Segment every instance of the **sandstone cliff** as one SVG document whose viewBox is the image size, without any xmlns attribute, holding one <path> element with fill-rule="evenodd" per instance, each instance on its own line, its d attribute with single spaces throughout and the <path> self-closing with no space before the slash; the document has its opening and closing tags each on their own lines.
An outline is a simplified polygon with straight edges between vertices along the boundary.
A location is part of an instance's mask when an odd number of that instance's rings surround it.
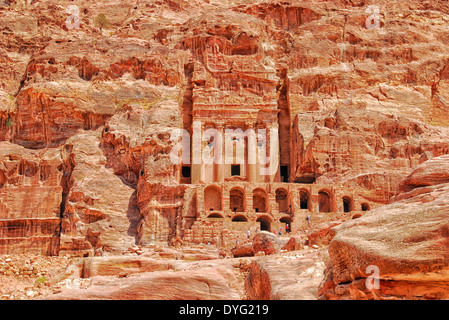
<svg viewBox="0 0 449 320">
<path fill-rule="evenodd" d="M 240 0 L 186 0 L 76 1 L 77 11 L 68 10 L 73 1 L 33 0 L 13 0 L 0 2 L 0 195 L 0 253 L 66 254 L 84 256 L 119 254 L 136 244 L 144 246 L 156 242 L 179 244 L 183 241 L 201 242 L 211 238 L 227 250 L 234 246 L 235 235 L 195 226 L 196 213 L 195 190 L 188 184 L 181 183 L 181 166 L 171 163 L 169 154 L 175 144 L 170 138 L 174 129 L 190 128 L 193 103 L 211 105 L 218 102 L 228 105 L 277 106 L 279 113 L 279 129 L 285 132 L 280 142 L 282 159 L 290 164 L 290 181 L 296 183 L 332 185 L 349 191 L 371 208 L 386 206 L 341 229 L 329 246 L 336 266 L 332 280 L 337 284 L 364 278 L 366 266 L 375 262 L 394 280 L 402 273 L 418 273 L 434 264 L 446 263 L 441 247 L 445 239 L 445 185 L 440 181 L 446 176 L 443 172 L 412 171 L 421 164 L 449 153 L 449 61 L 448 36 L 449 6 L 443 2 L 425 1 L 330 1 L 306 0 L 252 2 Z M 363 259 L 353 256 L 349 247 L 351 231 L 364 221 L 373 225 L 357 234 L 361 249 Z M 430 239 L 419 250 L 410 245 L 419 240 L 404 219 L 423 230 L 423 239 Z M 394 263 L 370 260 L 385 251 L 395 252 L 402 257 Z M 66 21 L 74 15 L 79 19 L 79 28 Z M 402 237 L 392 245 L 387 238 L 398 234 Z M 442 289 L 425 297 L 443 297 Z M 411 263 L 409 269 L 400 270 L 400 263 Z M 419 196 L 417 187 L 429 188 Z M 342 296 L 360 297 L 346 291 Z M 345 259 L 362 263 L 354 266 Z M 249 111 L 242 118 L 256 115 Z M 399 201 L 389 204 L 395 195 Z M 399 187 L 404 193 L 396 196 Z"/>
</svg>

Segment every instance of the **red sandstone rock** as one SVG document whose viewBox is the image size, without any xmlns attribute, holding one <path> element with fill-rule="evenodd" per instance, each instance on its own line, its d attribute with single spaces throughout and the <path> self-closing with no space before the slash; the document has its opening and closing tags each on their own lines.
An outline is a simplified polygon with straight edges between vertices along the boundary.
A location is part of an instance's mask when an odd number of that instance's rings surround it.
<svg viewBox="0 0 449 320">
<path fill-rule="evenodd" d="M 59 230 L 61 205 L 63 194 L 63 173 L 61 169 L 63 163 L 58 149 L 36 150 L 30 150 L 8 142 L 0 142 L 0 211 L 1 223 L 0 234 L 0 253 L 23 253 L 51 255 L 58 253 L 58 244 L 57 235 Z"/>
<path fill-rule="evenodd" d="M 427 161 L 415 168 L 413 172 L 402 181 L 400 185 L 400 189 L 403 193 L 411 190 L 416 188 L 430 186 L 449 182 L 449 155 L 442 156 L 436 157 Z"/>
<path fill-rule="evenodd" d="M 110 169 L 106 168 L 107 160 L 99 146 L 100 142 L 100 132 L 87 132 L 73 137 L 68 142 L 65 146 L 70 147 L 74 165 L 70 177 L 70 190 L 67 195 L 63 216 L 61 242 L 61 254 L 79 251 L 81 255 L 89 253 L 93 255 L 96 250 L 101 251 L 120 253 L 124 251 L 135 243 L 135 236 L 130 228 L 134 219 L 138 219 L 138 213 L 135 212 L 133 198 L 135 202 L 135 190 L 126 184 Z"/>
<path fill-rule="evenodd" d="M 316 245 L 328 245 L 328 244 L 332 239 L 335 233 L 331 231 L 332 228 L 341 224 L 344 222 L 340 220 L 338 221 L 331 221 L 322 223 L 314 227 L 312 231 L 307 235 L 307 242 L 309 246 Z"/>
<path fill-rule="evenodd" d="M 240 271 L 235 271 L 231 261 L 227 259 L 200 261 L 186 261 L 171 259 L 157 259 L 141 256 L 111 256 L 109 257 L 101 257 L 85 258 L 80 262 L 73 262 L 59 277 L 60 281 L 65 281 L 66 278 L 75 280 L 81 275 L 86 279 L 90 280 L 86 289 L 80 289 L 70 286 L 61 289 L 62 291 L 56 294 L 43 297 L 44 299 L 59 300 L 63 299 L 76 300 L 107 299 L 122 300 L 134 299 L 141 300 L 156 300 L 167 299 L 204 300 L 238 299 L 242 292 L 243 285 L 242 280 L 236 278 Z M 198 253 L 199 250 L 190 249 Z"/>
<path fill-rule="evenodd" d="M 267 255 L 278 253 L 280 253 L 281 243 L 277 236 L 272 233 L 264 231 L 255 234 L 250 243 L 245 243 L 242 245 L 237 245 L 232 251 L 234 257 L 254 256 L 257 252 L 263 252 Z"/>
<path fill-rule="evenodd" d="M 313 300 L 317 299 L 318 293 L 318 285 L 321 280 L 325 266 L 318 253 L 313 253 L 305 255 L 293 255 L 291 253 L 283 255 L 274 255 L 259 258 L 251 263 L 248 275 L 245 281 L 245 286 L 249 300 Z"/>
<path fill-rule="evenodd" d="M 293 251 L 303 249 L 305 243 L 305 239 L 303 236 L 299 235 L 292 235 L 287 242 L 282 246 L 282 250 Z"/>
<path fill-rule="evenodd" d="M 277 236 L 271 233 L 263 231 L 262 231 L 258 233 L 253 237 L 252 242 L 253 248 L 255 252 L 263 251 L 267 255 L 276 253 L 280 252 L 280 241 Z"/>
<path fill-rule="evenodd" d="M 238 294 L 229 287 L 224 277 L 220 273 L 213 269 L 202 269 L 204 270 L 171 272 L 163 271 L 158 271 L 137 275 L 130 278 L 123 278 L 111 277 L 113 278 L 100 277 L 92 280 L 92 285 L 86 289 L 70 289 L 64 290 L 60 293 L 50 296 L 45 299 L 60 300 L 168 300 L 233 300 L 239 298 Z"/>
<path fill-rule="evenodd" d="M 447 249 L 449 245 L 447 211 L 449 203 L 448 193 L 449 185 L 443 175 L 436 180 L 434 173 L 447 165 L 447 157 L 443 156 L 422 164 L 406 180 L 405 185 L 413 181 L 413 177 L 421 176 L 426 187 L 414 189 L 395 202 L 367 213 L 363 217 L 346 222 L 339 227 L 335 236 L 329 245 L 331 267 L 327 272 L 327 277 L 321 286 L 320 297 L 327 299 L 389 299 L 393 298 L 404 299 L 438 299 L 447 298 L 449 293 L 447 283 L 448 279 L 449 257 Z M 373 275 L 373 265 L 378 272 L 379 286 L 373 289 L 366 286 L 366 279 Z M 429 186 L 430 182 L 437 184 Z"/>
<path fill-rule="evenodd" d="M 257 253 L 254 251 L 253 244 L 251 243 L 248 243 L 238 246 L 231 251 L 234 257 L 246 257 L 253 256 Z"/>
</svg>

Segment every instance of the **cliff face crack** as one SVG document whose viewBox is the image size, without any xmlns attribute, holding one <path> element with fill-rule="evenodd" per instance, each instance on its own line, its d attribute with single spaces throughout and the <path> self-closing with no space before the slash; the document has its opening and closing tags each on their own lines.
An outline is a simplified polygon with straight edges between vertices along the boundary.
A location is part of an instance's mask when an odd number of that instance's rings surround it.
<svg viewBox="0 0 449 320">
<path fill-rule="evenodd" d="M 35 61 L 33 57 L 28 63 L 26 68 L 25 69 L 24 75 L 22 77 L 22 81 L 21 79 L 20 84 L 15 94 L 13 95 L 16 97 L 18 96 L 21 90 L 26 84 L 30 78 L 29 77 L 29 67 L 33 65 Z"/>
</svg>

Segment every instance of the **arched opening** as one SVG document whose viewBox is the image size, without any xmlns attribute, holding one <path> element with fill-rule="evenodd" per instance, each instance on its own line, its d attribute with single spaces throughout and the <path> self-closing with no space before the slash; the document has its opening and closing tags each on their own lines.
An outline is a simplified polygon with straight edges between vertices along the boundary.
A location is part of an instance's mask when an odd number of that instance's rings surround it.
<svg viewBox="0 0 449 320">
<path fill-rule="evenodd" d="M 291 232 L 291 224 L 292 220 L 288 217 L 283 217 L 279 220 L 280 222 L 285 224 L 285 232 L 287 233 Z"/>
<path fill-rule="evenodd" d="M 232 222 L 247 222 L 248 220 L 245 216 L 241 215 L 237 215 L 232 218 Z"/>
<path fill-rule="evenodd" d="M 207 187 L 204 190 L 204 200 L 205 210 L 208 211 L 221 211 L 222 209 L 222 197 L 220 189 L 217 187 L 212 185 Z"/>
<path fill-rule="evenodd" d="M 253 191 L 253 207 L 256 213 L 257 212 L 267 212 L 268 205 L 267 204 L 267 196 L 266 192 L 262 189 L 258 188 Z"/>
<path fill-rule="evenodd" d="M 370 209 L 370 207 L 368 203 L 362 203 L 361 206 L 361 210 L 364 211 L 369 211 Z"/>
<path fill-rule="evenodd" d="M 234 188 L 230 190 L 230 210 L 233 212 L 245 212 L 245 206 L 244 202 L 245 202 L 244 192 L 238 188 Z"/>
<path fill-rule="evenodd" d="M 346 196 L 345 195 L 342 199 L 343 203 L 343 212 L 350 212 L 354 210 L 353 205 L 353 201 L 350 197 Z"/>
<path fill-rule="evenodd" d="M 303 189 L 301 190 L 300 191 L 300 209 L 309 209 L 309 204 L 310 194 L 308 190 Z"/>
<path fill-rule="evenodd" d="M 213 218 L 215 219 L 219 218 L 223 218 L 223 216 L 217 213 L 213 213 L 209 215 L 208 214 L 208 218 Z"/>
<path fill-rule="evenodd" d="M 276 201 L 279 207 L 279 212 L 282 213 L 289 213 L 288 193 L 287 192 L 285 189 L 281 189 L 281 188 L 276 190 Z"/>
<path fill-rule="evenodd" d="M 332 211 L 331 202 L 331 198 L 328 192 L 323 190 L 321 190 L 320 192 L 319 190 L 318 196 L 319 212 L 324 213 L 328 213 Z"/>
<path fill-rule="evenodd" d="M 271 221 L 268 217 L 264 216 L 261 216 L 255 221 L 260 223 L 260 230 L 262 231 L 266 231 L 270 232 L 271 230 Z"/>
</svg>

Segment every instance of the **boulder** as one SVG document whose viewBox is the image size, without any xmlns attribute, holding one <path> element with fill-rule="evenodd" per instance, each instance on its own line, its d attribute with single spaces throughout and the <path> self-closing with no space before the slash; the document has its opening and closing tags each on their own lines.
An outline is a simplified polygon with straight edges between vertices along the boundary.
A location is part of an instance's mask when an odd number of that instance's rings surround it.
<svg viewBox="0 0 449 320">
<path fill-rule="evenodd" d="M 344 222 L 342 220 L 339 220 L 335 221 L 329 221 L 321 223 L 313 228 L 314 229 L 310 231 L 307 236 L 307 242 L 309 246 L 316 245 L 327 245 L 331 240 L 334 235 L 333 231 L 331 229 L 339 225 Z"/>
<path fill-rule="evenodd" d="M 287 242 L 283 245 L 282 250 L 291 251 L 299 250 L 304 248 L 304 246 L 305 240 L 303 236 L 299 235 L 292 235 Z"/>
<path fill-rule="evenodd" d="M 258 252 L 264 252 L 265 255 L 275 254 L 280 252 L 281 246 L 281 242 L 278 237 L 274 234 L 266 231 L 260 231 L 254 235 L 251 242 L 242 244 L 243 245 L 238 246 L 232 250 L 233 257 L 254 256 Z"/>
<path fill-rule="evenodd" d="M 216 300 L 223 299 L 230 300 L 239 299 L 243 292 L 243 280 L 237 277 L 240 271 L 235 271 L 231 259 L 224 259 L 201 261 L 187 261 L 181 260 L 153 258 L 142 256 L 110 256 L 106 257 L 92 257 L 76 260 L 69 264 L 65 271 L 55 276 L 52 282 L 69 283 L 84 280 L 89 284 L 82 289 L 75 286 L 64 286 L 58 293 L 39 298 L 49 300 Z"/>
<path fill-rule="evenodd" d="M 449 207 L 449 184 L 443 175 L 439 178 L 433 174 L 439 170 L 427 167 L 436 164 L 443 167 L 448 165 L 449 157 L 444 156 L 419 166 L 410 176 L 421 176 L 427 186 L 411 190 L 407 193 L 399 194 L 398 200 L 388 205 L 370 211 L 358 219 L 347 221 L 340 226 L 329 245 L 330 266 L 320 287 L 320 298 L 326 299 L 449 299 L 449 221 L 448 217 Z M 408 177 L 407 181 L 414 181 Z M 422 174 L 427 171 L 429 175 Z"/>
<path fill-rule="evenodd" d="M 289 254 L 260 257 L 252 262 L 249 267 L 249 271 L 245 281 L 245 287 L 248 299 L 255 300 L 316 300 L 318 296 L 318 286 L 322 278 L 325 265 L 318 251 L 304 256 L 301 254 L 293 255 Z"/>
<path fill-rule="evenodd" d="M 433 158 L 424 162 L 415 168 L 413 172 L 404 179 L 401 183 L 399 187 L 401 192 L 404 193 L 411 190 L 416 188 L 440 184 L 443 183 L 449 183 L 449 155 L 444 155 L 437 157 Z"/>
<path fill-rule="evenodd" d="M 279 239 L 275 234 L 265 231 L 260 231 L 253 237 L 252 242 L 253 250 L 256 252 L 263 251 L 267 255 L 268 255 L 280 252 L 280 247 L 281 243 Z"/>
<path fill-rule="evenodd" d="M 223 299 L 228 300 L 240 299 L 238 293 L 229 287 L 226 277 L 232 274 L 228 274 L 224 276 L 217 270 L 208 268 L 201 270 L 194 270 L 173 272 L 165 271 L 146 272 L 130 277 L 96 277 L 92 278 L 91 286 L 85 289 L 70 288 L 64 289 L 59 293 L 45 297 L 46 300 L 219 300 Z"/>
</svg>

